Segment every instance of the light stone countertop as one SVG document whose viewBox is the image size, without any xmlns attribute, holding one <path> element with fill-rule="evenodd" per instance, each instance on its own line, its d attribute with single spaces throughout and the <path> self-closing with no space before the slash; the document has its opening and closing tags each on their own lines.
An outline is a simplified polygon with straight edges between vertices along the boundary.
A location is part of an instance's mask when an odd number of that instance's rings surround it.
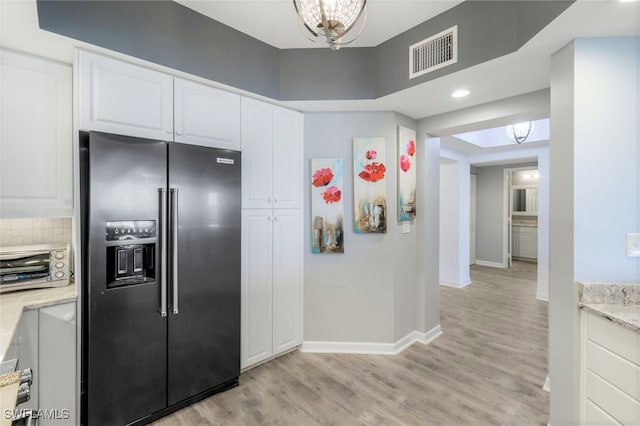
<svg viewBox="0 0 640 426">
<path fill-rule="evenodd" d="M 4 360 L 12 340 L 23 310 L 37 309 L 43 307 L 75 301 L 77 297 L 75 282 L 63 287 L 40 289 L 16 291 L 0 295 L 0 361 Z"/>
<path fill-rule="evenodd" d="M 578 291 L 579 295 L 578 302 L 579 307 L 599 315 L 633 331 L 640 332 L 640 283 L 578 283 Z"/>
</svg>

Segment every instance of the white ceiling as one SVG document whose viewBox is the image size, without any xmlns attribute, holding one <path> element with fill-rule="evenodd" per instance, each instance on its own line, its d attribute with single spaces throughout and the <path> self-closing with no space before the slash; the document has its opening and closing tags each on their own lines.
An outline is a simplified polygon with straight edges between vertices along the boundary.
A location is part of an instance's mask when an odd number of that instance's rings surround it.
<svg viewBox="0 0 640 426">
<path fill-rule="evenodd" d="M 309 40 L 301 33 L 297 23 L 297 17 L 292 0 L 174 0 L 179 3 L 273 46 L 284 49 L 293 48 L 326 48 L 326 43 L 315 43 Z M 352 47 L 373 47 L 439 14 L 461 2 L 461 0 L 367 0 L 367 26 L 359 38 L 348 46 Z"/>
<path fill-rule="evenodd" d="M 507 126 L 496 127 L 452 135 L 455 137 L 466 142 L 482 148 L 490 148 L 500 146 L 510 146 L 514 145 L 514 141 L 507 136 Z M 549 118 L 533 121 L 533 129 L 526 139 L 522 144 L 528 144 L 540 141 L 548 141 L 550 132 Z"/>
</svg>

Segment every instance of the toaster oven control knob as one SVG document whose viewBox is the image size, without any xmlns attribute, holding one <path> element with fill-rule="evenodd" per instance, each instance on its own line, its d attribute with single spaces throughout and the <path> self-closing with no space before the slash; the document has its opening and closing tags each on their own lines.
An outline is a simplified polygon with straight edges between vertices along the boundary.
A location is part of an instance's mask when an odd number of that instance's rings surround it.
<svg viewBox="0 0 640 426">
<path fill-rule="evenodd" d="M 60 252 L 58 252 L 55 254 L 55 258 L 58 259 L 63 259 L 64 257 L 64 253 Z"/>
<path fill-rule="evenodd" d="M 64 272 L 60 271 L 59 271 L 55 273 L 55 277 L 58 278 L 63 278 L 64 276 Z"/>
<path fill-rule="evenodd" d="M 62 262 L 57 262 L 55 265 L 56 268 L 58 269 L 62 269 L 64 267 L 64 263 Z"/>
</svg>

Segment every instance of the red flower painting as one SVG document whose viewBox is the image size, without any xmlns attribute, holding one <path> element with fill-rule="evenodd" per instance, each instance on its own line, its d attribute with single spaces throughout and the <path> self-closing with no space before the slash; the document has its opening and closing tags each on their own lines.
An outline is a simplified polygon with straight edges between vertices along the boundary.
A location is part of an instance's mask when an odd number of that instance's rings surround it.
<svg viewBox="0 0 640 426">
<path fill-rule="evenodd" d="M 324 199 L 327 204 L 340 202 L 341 198 L 341 190 L 336 187 L 337 186 L 329 186 L 322 194 L 323 199 Z"/>
<path fill-rule="evenodd" d="M 386 168 L 383 163 L 373 162 L 365 165 L 363 169 L 358 176 L 364 180 L 370 182 L 377 182 L 385 177 Z"/>
<path fill-rule="evenodd" d="M 333 171 L 329 168 L 323 168 L 316 171 L 312 176 L 312 185 L 316 187 L 324 186 L 328 185 L 334 176 Z"/>
<path fill-rule="evenodd" d="M 369 150 L 366 152 L 366 156 L 367 160 L 372 160 L 377 158 L 377 151 L 373 150 Z"/>
<path fill-rule="evenodd" d="M 415 141 L 410 139 L 406 146 L 407 153 L 409 156 L 413 156 L 415 153 Z"/>
<path fill-rule="evenodd" d="M 403 154 L 400 158 L 400 165 L 401 169 L 403 172 L 407 172 L 410 168 L 411 166 L 411 162 L 409 158 Z"/>
</svg>

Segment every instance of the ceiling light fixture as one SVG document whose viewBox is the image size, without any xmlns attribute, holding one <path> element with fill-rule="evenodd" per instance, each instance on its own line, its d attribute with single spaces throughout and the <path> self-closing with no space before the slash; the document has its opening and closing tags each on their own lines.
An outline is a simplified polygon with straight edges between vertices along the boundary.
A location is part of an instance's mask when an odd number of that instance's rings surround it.
<svg viewBox="0 0 640 426">
<path fill-rule="evenodd" d="M 467 89 L 461 89 L 454 91 L 451 95 L 451 97 L 456 98 L 460 98 L 468 96 L 470 93 L 471 92 Z"/>
<path fill-rule="evenodd" d="M 342 46 L 352 42 L 363 32 L 366 22 L 366 0 L 293 0 L 294 6 L 298 16 L 298 21 L 301 32 L 311 40 L 315 42 L 318 37 L 324 37 L 332 50 L 337 50 Z M 358 22 L 361 22 L 361 27 L 355 36 L 347 41 L 343 41 L 343 37 L 351 30 L 355 27 Z"/>
<path fill-rule="evenodd" d="M 506 127 L 506 132 L 509 139 L 516 143 L 520 144 L 524 142 L 530 135 L 534 130 L 534 124 L 531 120 L 527 122 L 522 122 L 513 124 Z"/>
</svg>

